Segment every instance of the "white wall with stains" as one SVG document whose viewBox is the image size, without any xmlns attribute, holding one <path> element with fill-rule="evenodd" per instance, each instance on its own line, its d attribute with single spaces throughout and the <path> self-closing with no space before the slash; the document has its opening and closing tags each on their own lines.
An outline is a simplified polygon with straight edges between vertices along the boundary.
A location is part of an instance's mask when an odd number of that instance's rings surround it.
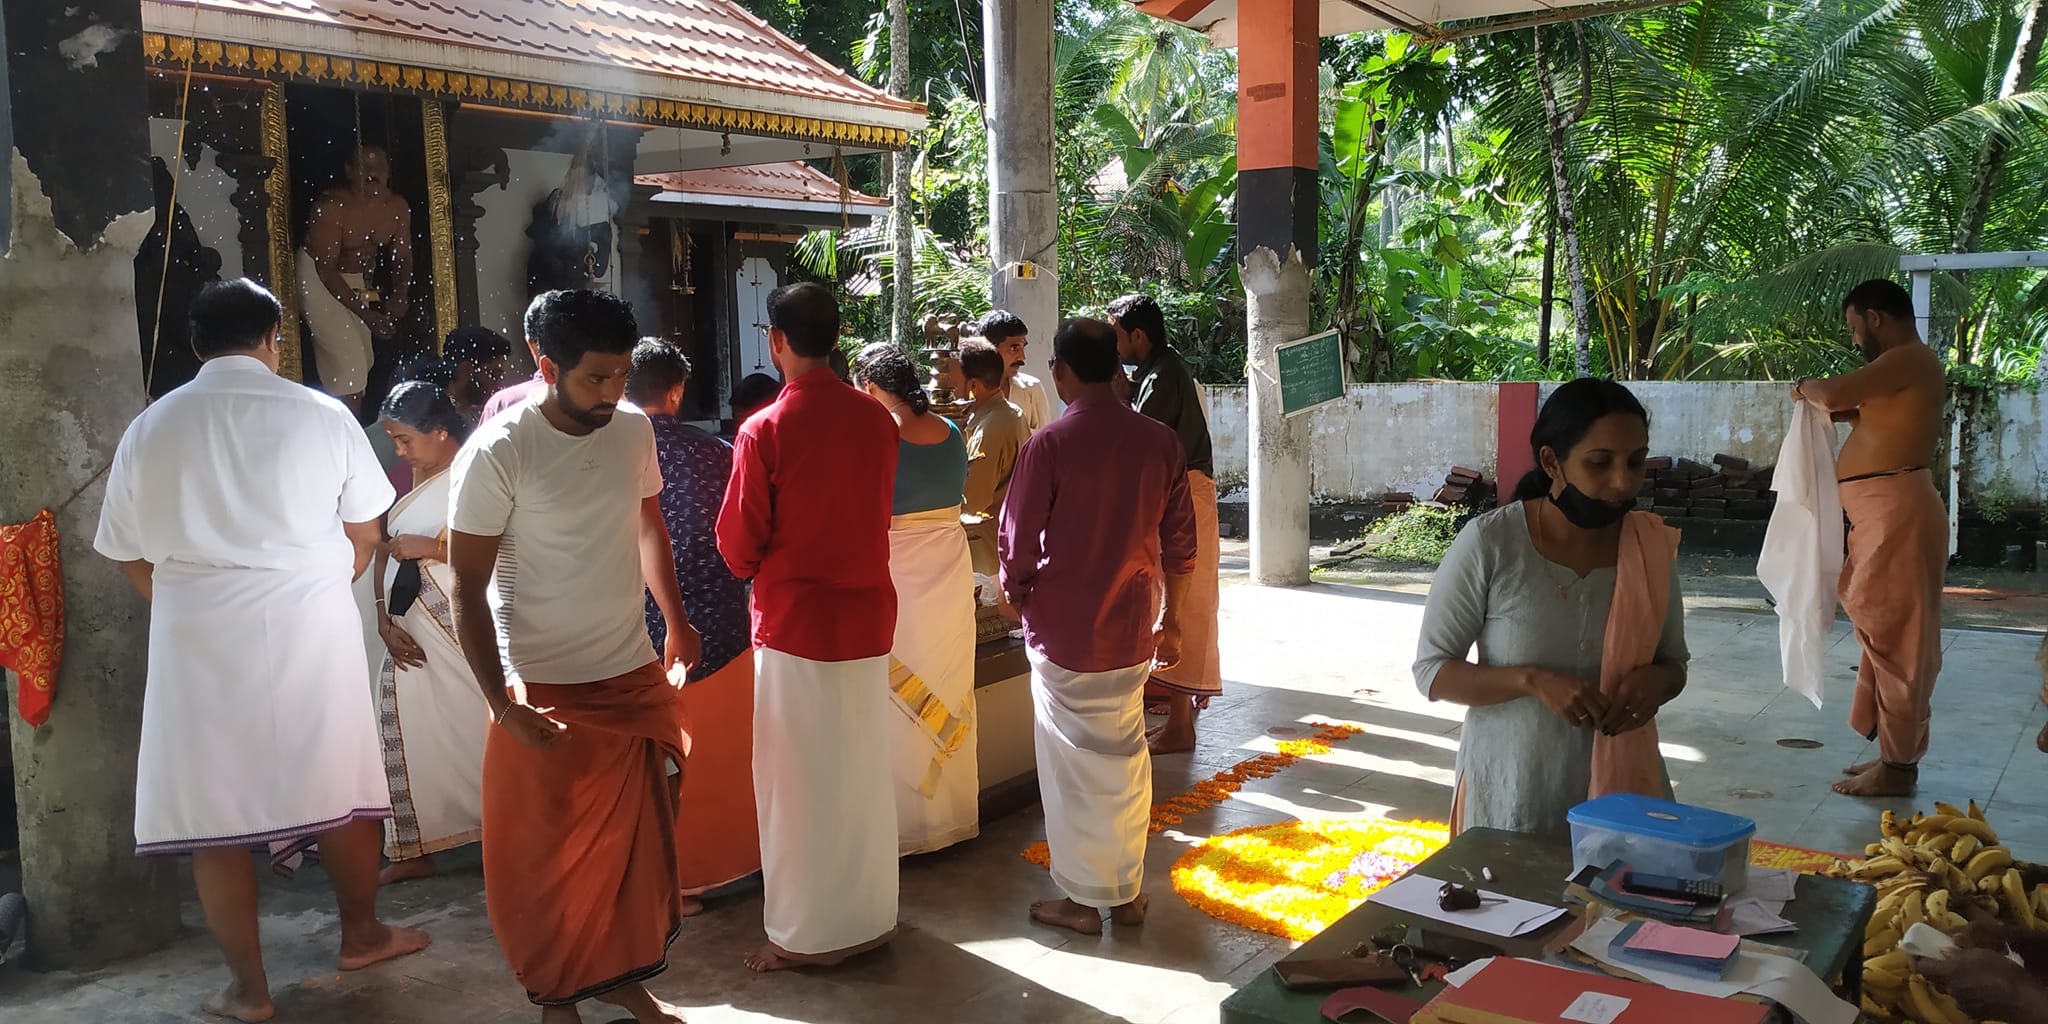
<svg viewBox="0 0 2048 1024">
<path fill-rule="evenodd" d="M 1312 495 L 1319 501 L 1360 501 L 1401 490 L 1425 497 L 1437 490 L 1448 468 L 1461 464 L 1495 478 L 1499 385 L 1487 383 L 1417 382 L 1379 385 L 1351 385 L 1342 400 L 1310 412 Z M 1653 453 L 1706 462 L 1719 453 L 1744 458 L 1759 466 L 1774 463 L 1791 416 L 1790 385 L 1779 382 L 1652 382 L 1629 384 L 1650 414 Z M 2044 452 L 2043 422 L 2048 422 L 2048 396 L 2016 386 L 2002 388 L 1978 430 L 1976 457 L 1965 482 L 1965 495 L 1975 498 L 1998 483 L 2013 504 L 2048 505 L 2048 452 Z M 1244 387 L 1209 387 L 1208 394 L 1218 479 L 1225 489 L 1243 486 L 1249 472 Z M 1539 395 L 1547 399 L 1555 384 L 1541 385 Z"/>
</svg>

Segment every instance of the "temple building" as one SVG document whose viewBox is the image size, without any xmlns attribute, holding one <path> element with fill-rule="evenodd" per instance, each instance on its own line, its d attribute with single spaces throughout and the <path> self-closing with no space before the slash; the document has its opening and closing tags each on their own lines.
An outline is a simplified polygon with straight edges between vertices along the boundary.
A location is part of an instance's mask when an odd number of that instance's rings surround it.
<svg viewBox="0 0 2048 1024">
<path fill-rule="evenodd" d="M 170 315 L 206 279 L 247 275 L 268 283 L 287 305 L 285 374 L 372 406 L 401 365 L 435 350 L 454 327 L 479 323 L 518 341 L 520 316 L 533 293 L 553 287 L 599 286 L 631 298 L 647 332 L 673 339 L 698 368 L 685 415 L 719 420 L 733 384 L 766 363 L 763 300 L 787 276 L 794 243 L 812 228 L 861 226 L 888 206 L 844 187 L 846 158 L 901 148 L 925 120 L 924 105 L 891 97 L 806 50 L 728 0 L 630 0 L 594 5 L 562 0 L 481 0 L 461 5 L 423 5 L 391 0 L 143 0 L 159 219 L 136 264 L 148 391 L 159 395 L 195 373 L 178 316 Z"/>
</svg>

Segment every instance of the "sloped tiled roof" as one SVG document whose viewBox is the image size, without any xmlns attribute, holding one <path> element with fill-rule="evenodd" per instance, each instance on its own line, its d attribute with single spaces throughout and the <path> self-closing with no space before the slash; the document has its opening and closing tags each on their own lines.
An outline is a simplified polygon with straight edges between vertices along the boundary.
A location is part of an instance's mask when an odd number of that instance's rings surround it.
<svg viewBox="0 0 2048 1024">
<path fill-rule="evenodd" d="M 840 185 L 828 175 L 801 161 L 747 166 L 640 175 L 634 180 L 640 185 L 691 196 L 714 196 L 756 200 L 768 205 L 787 203 L 839 205 L 842 200 Z M 886 208 L 890 203 L 885 199 L 852 190 L 845 203 L 852 207 Z"/>
<path fill-rule="evenodd" d="M 200 14 L 248 17 L 375 34 L 590 66 L 587 88 L 607 89 L 606 75 L 635 72 L 741 89 L 755 89 L 893 112 L 923 115 L 923 104 L 889 96 L 799 45 L 730 0 L 145 0 L 156 30 L 178 34 Z"/>
</svg>

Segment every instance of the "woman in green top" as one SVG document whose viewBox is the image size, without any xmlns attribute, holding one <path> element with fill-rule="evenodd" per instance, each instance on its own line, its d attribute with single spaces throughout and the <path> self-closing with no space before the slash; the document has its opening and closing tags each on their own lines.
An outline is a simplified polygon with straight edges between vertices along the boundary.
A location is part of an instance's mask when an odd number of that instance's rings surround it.
<svg viewBox="0 0 2048 1024">
<path fill-rule="evenodd" d="M 855 383 L 884 406 L 900 426 L 900 442 L 891 533 L 891 573 L 899 599 L 890 675 L 892 702 L 898 709 L 891 738 L 898 788 L 899 852 L 906 855 L 938 850 L 978 835 L 979 786 L 974 726 L 973 671 L 975 636 L 973 575 L 965 531 L 961 523 L 968 454 L 961 433 L 951 421 L 932 412 L 914 363 L 897 347 L 880 342 L 864 349 L 852 366 Z"/>
</svg>

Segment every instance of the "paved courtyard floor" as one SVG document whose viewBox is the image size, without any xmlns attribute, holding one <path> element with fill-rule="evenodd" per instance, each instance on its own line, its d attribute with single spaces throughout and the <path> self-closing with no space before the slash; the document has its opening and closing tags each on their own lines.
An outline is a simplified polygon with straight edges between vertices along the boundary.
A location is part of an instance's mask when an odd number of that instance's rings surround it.
<svg viewBox="0 0 2048 1024">
<path fill-rule="evenodd" d="M 1171 894 L 1166 871 L 1195 837 L 1298 817 L 1383 816 L 1441 821 L 1448 809 L 1459 709 L 1422 700 L 1409 677 L 1422 596 L 1330 582 L 1290 591 L 1244 585 L 1242 557 L 1227 550 L 1222 629 L 1228 692 L 1203 718 L 1200 750 L 1155 762 L 1155 792 L 1160 800 L 1304 731 L 1305 721 L 1353 722 L 1364 730 L 1324 756 L 1300 761 L 1154 839 L 1146 863 L 1153 910 L 1148 925 L 1084 938 L 1031 925 L 1025 906 L 1054 892 L 1045 875 L 1018 855 L 1044 832 L 1035 809 L 988 823 L 977 841 L 903 865 L 901 938 L 887 950 L 834 973 L 748 975 L 739 956 L 761 939 L 759 893 L 730 898 L 689 923 L 654 991 L 686 1008 L 693 1022 L 1044 1022 L 1048 1024 L 1208 1024 L 1221 999 L 1289 949 L 1289 943 L 1208 918 Z M 1827 786 L 1869 747 L 1844 724 L 1857 650 L 1845 624 L 1831 653 L 1826 710 L 1817 710 L 1779 685 L 1775 618 L 1763 609 L 1706 602 L 1689 613 L 1688 638 L 1695 654 L 1689 691 L 1660 715 L 1663 743 L 1680 799 L 1754 817 L 1762 838 L 1820 849 L 1857 850 L 1874 834 L 1880 808 L 1913 804 L 1836 797 Z M 386 890 L 382 902 L 390 920 L 429 929 L 436 941 L 426 954 L 348 976 L 333 968 L 336 923 L 320 871 L 266 886 L 264 933 L 281 1021 L 309 1024 L 462 1024 L 537 1020 L 500 957 L 486 922 L 479 861 L 474 855 L 447 857 L 441 877 Z M 2032 743 L 2048 714 L 2038 701 L 2037 635 L 1951 631 L 1920 801 L 1979 799 L 2016 853 L 2048 860 L 2048 759 Z M 187 901 L 184 936 L 170 949 L 91 974 L 40 975 L 0 966 L 0 1019 L 13 1024 L 159 1024 L 204 1020 L 196 1006 L 225 980 L 194 903 Z"/>
</svg>

